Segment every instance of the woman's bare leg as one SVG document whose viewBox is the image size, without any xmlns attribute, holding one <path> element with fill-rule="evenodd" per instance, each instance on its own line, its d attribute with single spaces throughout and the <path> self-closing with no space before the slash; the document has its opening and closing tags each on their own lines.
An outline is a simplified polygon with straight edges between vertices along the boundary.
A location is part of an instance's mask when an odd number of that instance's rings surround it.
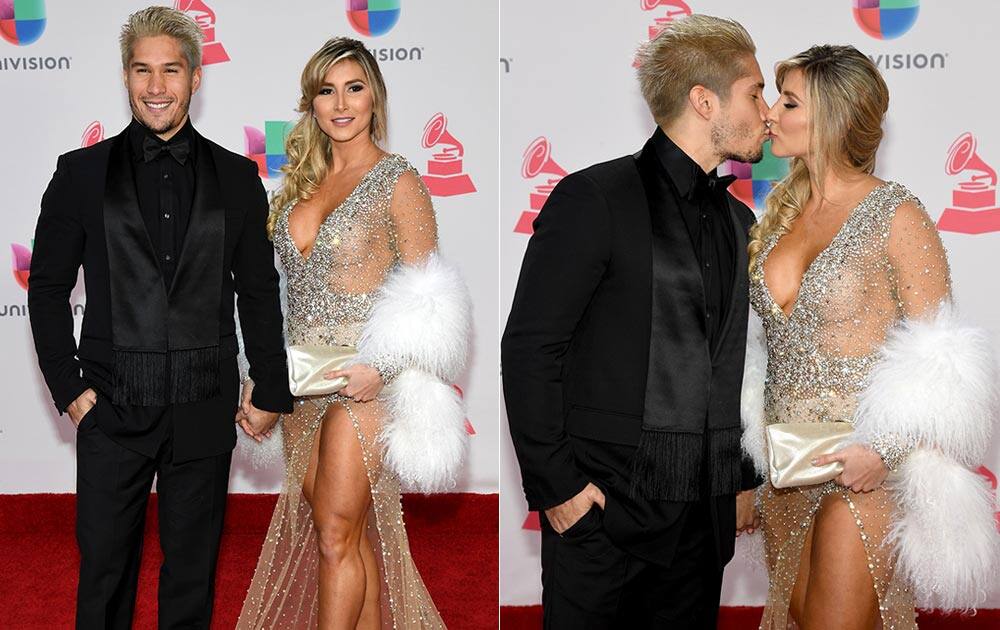
<svg viewBox="0 0 1000 630">
<path fill-rule="evenodd" d="M 381 617 L 380 590 L 381 582 L 379 569 L 372 544 L 368 536 L 363 534 L 359 542 L 360 550 L 365 569 L 366 581 L 365 599 L 357 628 L 361 630 L 377 630 L 381 628 Z"/>
<path fill-rule="evenodd" d="M 790 596 L 789 609 L 789 613 L 794 620 L 801 626 L 804 615 L 806 594 L 810 570 L 810 562 L 814 525 L 811 525 L 806 535 L 800 559 L 799 568 L 794 586 Z"/>
<path fill-rule="evenodd" d="M 368 572 L 361 549 L 362 541 L 371 548 L 365 535 L 368 511 L 371 503 L 370 487 L 361 447 L 352 420 L 343 405 L 335 404 L 329 406 L 318 430 L 309 467 L 303 483 L 303 493 L 311 505 L 319 550 L 319 629 L 352 629 L 358 626 L 367 598 Z"/>
<path fill-rule="evenodd" d="M 869 562 L 855 517 L 847 503 L 838 493 L 825 496 L 814 520 L 810 564 L 802 623 L 803 630 L 870 630 L 877 627 L 879 620 L 878 601 L 869 567 Z"/>
</svg>

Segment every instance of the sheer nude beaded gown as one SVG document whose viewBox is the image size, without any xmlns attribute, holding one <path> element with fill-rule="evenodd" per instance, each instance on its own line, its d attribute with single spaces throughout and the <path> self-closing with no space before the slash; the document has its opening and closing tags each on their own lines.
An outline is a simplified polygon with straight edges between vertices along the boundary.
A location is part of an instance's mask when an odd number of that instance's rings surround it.
<svg viewBox="0 0 1000 630">
<path fill-rule="evenodd" d="M 788 315 L 774 302 L 766 284 L 768 256 L 780 239 L 773 235 L 767 238 L 751 272 L 751 303 L 763 322 L 767 345 L 768 366 L 765 388 L 765 424 L 777 423 L 851 421 L 856 402 L 890 329 L 904 319 L 917 317 L 950 298 L 949 266 L 938 233 L 919 201 L 902 185 L 889 182 L 877 187 L 855 208 L 827 248 L 821 252 L 802 277 L 800 291 Z M 891 547 L 883 544 L 891 526 L 895 508 L 890 479 L 874 492 L 857 494 L 834 483 L 778 490 L 767 481 L 760 491 L 760 505 L 770 586 L 761 629 L 797 628 L 788 612 L 791 593 L 798 573 L 803 546 L 824 497 L 831 494 L 837 501 L 847 501 L 857 527 L 847 534 L 861 538 L 879 604 L 881 620 L 884 628 L 916 628 L 913 596 L 903 579 L 895 575 Z"/>
<path fill-rule="evenodd" d="M 281 418 L 286 477 L 237 626 L 242 629 L 316 628 L 318 609 L 318 553 L 311 509 L 301 490 L 318 430 L 329 406 L 340 405 L 347 410 L 361 445 L 372 496 L 367 526 L 367 537 L 374 550 L 380 570 L 381 621 L 384 628 L 412 629 L 445 627 L 411 558 L 401 507 L 399 481 L 395 474 L 383 467 L 378 437 L 385 415 L 383 395 L 369 403 L 358 403 L 335 394 L 296 399 L 294 412 Z M 287 344 L 355 345 L 372 307 L 377 290 L 397 264 L 420 262 L 436 249 L 436 223 L 430 199 L 417 171 L 401 156 L 390 154 L 382 158 L 361 180 L 354 191 L 323 221 L 310 254 L 303 257 L 288 234 L 288 206 L 280 215 L 274 228 L 274 243 L 287 276 Z"/>
</svg>

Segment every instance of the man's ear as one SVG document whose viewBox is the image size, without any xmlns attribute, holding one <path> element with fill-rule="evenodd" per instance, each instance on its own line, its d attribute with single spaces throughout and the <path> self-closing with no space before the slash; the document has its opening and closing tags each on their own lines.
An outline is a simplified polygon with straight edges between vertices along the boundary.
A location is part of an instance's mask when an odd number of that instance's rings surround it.
<svg viewBox="0 0 1000 630">
<path fill-rule="evenodd" d="M 192 94 L 196 93 L 200 87 L 202 76 L 202 68 L 200 65 L 194 69 L 192 73 Z"/>
<path fill-rule="evenodd" d="M 692 87 L 688 94 L 689 103 L 697 114 L 706 120 L 710 120 L 719 108 L 719 101 L 717 95 L 711 90 L 699 84 Z"/>
</svg>

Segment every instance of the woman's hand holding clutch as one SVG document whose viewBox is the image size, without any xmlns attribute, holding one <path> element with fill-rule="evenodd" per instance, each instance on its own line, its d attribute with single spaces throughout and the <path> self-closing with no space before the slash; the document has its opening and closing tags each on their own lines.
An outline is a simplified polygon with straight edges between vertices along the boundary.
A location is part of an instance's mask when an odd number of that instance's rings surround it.
<svg viewBox="0 0 1000 630">
<path fill-rule="evenodd" d="M 812 462 L 814 466 L 820 466 L 837 461 L 843 464 L 843 472 L 833 480 L 840 485 L 849 488 L 855 493 L 870 492 L 881 486 L 890 472 L 882 458 L 878 453 L 862 444 L 853 444 L 831 454 L 817 457 Z"/>
<path fill-rule="evenodd" d="M 355 364 L 340 370 L 335 370 L 324 374 L 324 379 L 331 380 L 345 377 L 349 380 L 346 385 L 336 392 L 340 395 L 352 399 L 358 402 L 369 402 L 377 396 L 384 386 L 382 378 L 378 371 L 372 366 L 365 364 Z"/>
</svg>

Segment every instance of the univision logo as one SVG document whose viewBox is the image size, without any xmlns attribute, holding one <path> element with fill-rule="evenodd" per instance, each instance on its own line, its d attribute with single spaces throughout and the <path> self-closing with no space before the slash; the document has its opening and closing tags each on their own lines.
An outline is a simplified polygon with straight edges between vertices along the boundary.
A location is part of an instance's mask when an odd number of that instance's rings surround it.
<svg viewBox="0 0 1000 630">
<path fill-rule="evenodd" d="M 936 53 L 901 53 L 868 55 L 874 64 L 882 70 L 905 70 L 944 69 L 948 53 Z"/>
<path fill-rule="evenodd" d="M 28 45 L 38 40 L 44 32 L 46 24 L 45 0 L 0 0 L 0 35 L 10 43 L 20 46 Z"/>
<path fill-rule="evenodd" d="M 770 141 L 763 144 L 763 157 L 761 161 L 755 164 L 746 163 L 729 160 L 719 167 L 719 174 L 724 175 L 735 175 L 738 179 L 732 183 L 728 190 L 738 199 L 752 209 L 761 210 L 765 209 L 765 200 L 776 182 L 785 177 L 789 170 L 789 163 L 787 159 L 775 157 L 771 151 Z"/>
<path fill-rule="evenodd" d="M 16 46 L 26 46 L 38 40 L 44 32 L 47 22 L 45 4 L 44 0 L 0 0 L 0 37 Z M 70 70 L 71 58 L 64 56 L 20 56 L 18 57 L 0 57 L 0 71 L 25 71 Z"/>
<path fill-rule="evenodd" d="M 873 38 L 885 40 L 895 39 L 903 35 L 911 29 L 917 20 L 919 9 L 919 0 L 853 0 L 853 13 L 855 21 L 864 32 Z"/>
<path fill-rule="evenodd" d="M 257 128 L 249 126 L 244 126 L 245 143 L 245 156 L 257 163 L 259 176 L 264 179 L 272 179 L 281 177 L 281 167 L 287 163 L 287 157 L 285 151 L 285 139 L 295 124 L 290 121 L 278 120 L 280 121 L 265 121 L 263 131 Z"/>
<path fill-rule="evenodd" d="M 12 257 L 12 268 L 14 280 L 23 290 L 27 291 L 29 286 L 30 269 L 32 258 L 32 249 L 34 244 L 32 239 L 29 247 L 16 243 L 11 243 Z M 0 318 L 15 317 L 25 317 L 29 314 L 28 304 L 22 303 L 20 304 L 0 304 Z M 71 304 L 71 310 L 74 317 L 82 317 L 85 310 L 84 303 Z"/>
<path fill-rule="evenodd" d="M 27 290 L 29 279 L 32 254 L 31 249 L 20 244 L 11 243 L 12 255 L 12 269 L 14 278 L 16 282 L 22 289 Z M 31 245 L 33 248 L 33 241 Z"/>
<path fill-rule="evenodd" d="M 369 37 L 375 37 L 387 34 L 399 21 L 401 0 L 345 0 L 347 19 L 354 30 L 360 34 Z"/>
</svg>

